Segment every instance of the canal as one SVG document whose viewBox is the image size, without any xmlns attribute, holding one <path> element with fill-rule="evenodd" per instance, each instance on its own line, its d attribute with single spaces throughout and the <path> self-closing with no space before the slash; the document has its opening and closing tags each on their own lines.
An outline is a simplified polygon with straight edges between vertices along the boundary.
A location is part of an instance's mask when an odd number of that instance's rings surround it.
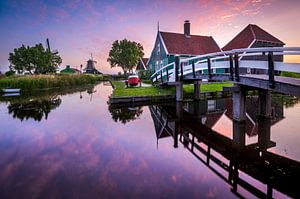
<svg viewBox="0 0 300 199">
<path fill-rule="evenodd" d="M 119 106 L 109 106 L 107 102 L 112 89 L 109 84 L 101 83 L 95 86 L 63 91 L 41 93 L 37 95 L 23 95 L 19 97 L 0 97 L 0 198 L 243 198 L 263 197 L 288 198 L 300 198 L 300 191 L 297 186 L 300 175 L 300 99 L 278 95 L 272 96 L 272 118 L 261 118 L 258 114 L 258 98 L 254 95 L 247 98 L 247 119 L 244 124 L 232 122 L 232 103 L 231 98 L 190 102 L 131 107 Z"/>
</svg>

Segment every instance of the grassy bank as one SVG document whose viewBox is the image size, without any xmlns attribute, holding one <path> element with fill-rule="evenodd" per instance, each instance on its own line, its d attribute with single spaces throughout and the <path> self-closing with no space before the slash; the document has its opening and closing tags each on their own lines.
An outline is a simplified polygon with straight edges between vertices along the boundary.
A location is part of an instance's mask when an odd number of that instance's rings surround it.
<svg viewBox="0 0 300 199">
<path fill-rule="evenodd" d="M 213 92 L 222 91 L 224 86 L 231 86 L 234 84 L 227 82 L 222 83 L 224 82 L 220 83 L 213 83 L 201 84 L 200 91 L 203 92 Z M 193 93 L 194 91 L 194 85 L 184 85 L 184 92 L 190 94 L 188 93 Z"/>
<path fill-rule="evenodd" d="M 296 78 L 300 78 L 300 74 L 298 73 L 290 72 L 282 71 L 281 74 L 281 76 L 288 77 Z"/>
<path fill-rule="evenodd" d="M 104 78 L 100 75 L 90 75 L 86 74 L 78 75 L 76 74 L 72 75 L 68 75 L 57 74 L 53 75 L 43 75 L 21 76 L 17 76 L 1 78 L 0 81 L 0 89 L 7 88 L 19 88 L 23 90 L 27 90 L 44 89 L 53 88 L 68 87 L 80 85 L 90 84 L 95 83 L 103 79 Z"/>
<path fill-rule="evenodd" d="M 162 88 L 156 87 L 150 86 L 152 87 L 139 87 L 125 88 L 125 86 L 124 82 L 116 81 L 112 81 L 112 83 L 114 87 L 113 96 L 116 97 L 122 97 L 141 96 L 157 96 L 168 95 L 172 95 L 175 93 L 175 89 L 171 88 L 164 89 Z"/>
<path fill-rule="evenodd" d="M 169 87 L 163 88 L 151 86 L 152 87 L 141 87 L 125 88 L 125 86 L 124 82 L 116 81 L 112 81 L 112 83 L 114 87 L 113 96 L 116 97 L 122 97 L 143 96 L 154 96 L 171 95 L 175 95 L 175 87 Z M 224 85 L 225 86 L 230 86 L 233 84 L 231 83 L 225 82 L 227 83 L 217 83 L 205 84 L 201 84 L 201 92 L 211 92 L 222 91 Z M 189 95 L 193 93 L 194 86 L 192 85 L 184 85 L 184 95 Z"/>
</svg>

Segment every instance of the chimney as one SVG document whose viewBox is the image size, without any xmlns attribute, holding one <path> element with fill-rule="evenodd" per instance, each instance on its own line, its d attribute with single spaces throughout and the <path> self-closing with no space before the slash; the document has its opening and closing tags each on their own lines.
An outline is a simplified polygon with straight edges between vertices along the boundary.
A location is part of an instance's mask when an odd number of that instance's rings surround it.
<svg viewBox="0 0 300 199">
<path fill-rule="evenodd" d="M 189 20 L 185 20 L 184 23 L 184 33 L 185 37 L 189 38 L 190 36 L 190 24 Z"/>
</svg>

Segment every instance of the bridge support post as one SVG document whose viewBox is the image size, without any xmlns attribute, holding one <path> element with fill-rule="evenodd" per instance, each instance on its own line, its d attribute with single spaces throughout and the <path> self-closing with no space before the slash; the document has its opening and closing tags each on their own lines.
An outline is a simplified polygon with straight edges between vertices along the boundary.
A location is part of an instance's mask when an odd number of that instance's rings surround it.
<svg viewBox="0 0 300 199">
<path fill-rule="evenodd" d="M 182 101 L 183 99 L 183 83 L 181 82 L 177 82 L 176 85 L 176 101 Z"/>
<path fill-rule="evenodd" d="M 200 98 L 200 84 L 201 86 L 200 81 L 196 81 L 195 83 L 194 81 L 194 100 L 199 100 Z"/>
<path fill-rule="evenodd" d="M 267 118 L 271 117 L 271 95 L 269 90 L 259 90 L 259 115 L 262 116 L 267 117 Z"/>
<path fill-rule="evenodd" d="M 178 148 L 178 135 L 182 133 L 181 124 L 180 120 L 181 122 L 183 115 L 182 105 L 184 105 L 180 102 L 176 102 L 176 116 L 175 127 L 175 131 L 173 133 L 174 144 L 174 148 Z"/>
<path fill-rule="evenodd" d="M 233 121 L 233 147 L 234 147 L 239 150 L 240 149 L 245 146 L 245 122 L 239 122 Z"/>
<path fill-rule="evenodd" d="M 174 148 L 178 148 L 178 136 L 181 132 L 180 122 L 179 121 L 175 121 L 175 123 L 173 135 L 174 143 L 173 141 L 173 146 Z"/>
<path fill-rule="evenodd" d="M 258 144 L 261 152 L 265 152 L 269 147 L 269 143 L 271 142 L 271 129 L 270 131 L 271 125 L 271 119 L 269 118 L 261 117 L 261 115 L 258 119 Z"/>
<path fill-rule="evenodd" d="M 233 120 L 240 122 L 245 121 L 246 118 L 245 105 L 246 94 L 245 91 L 242 90 L 241 86 L 237 85 L 236 84 L 236 88 L 233 92 Z"/>
</svg>

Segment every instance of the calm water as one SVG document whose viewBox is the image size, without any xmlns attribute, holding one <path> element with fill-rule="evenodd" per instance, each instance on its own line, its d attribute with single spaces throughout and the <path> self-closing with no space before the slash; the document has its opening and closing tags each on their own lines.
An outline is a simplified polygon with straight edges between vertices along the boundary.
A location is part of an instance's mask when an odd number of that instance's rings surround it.
<svg viewBox="0 0 300 199">
<path fill-rule="evenodd" d="M 243 124 L 232 123 L 232 103 L 230 99 L 202 101 L 197 103 L 167 104 L 133 107 L 108 107 L 107 100 L 112 91 L 111 86 L 100 84 L 94 87 L 56 93 L 44 93 L 39 96 L 26 96 L 14 98 L 1 98 L 0 107 L 0 198 L 213 198 L 264 197 L 269 194 L 276 198 L 299 197 L 300 194 L 292 180 L 299 180 L 300 174 L 300 105 L 299 100 L 276 97 L 273 102 L 273 117 L 269 119 L 259 118 L 257 112 L 257 97 L 247 98 L 247 121 Z"/>
</svg>

